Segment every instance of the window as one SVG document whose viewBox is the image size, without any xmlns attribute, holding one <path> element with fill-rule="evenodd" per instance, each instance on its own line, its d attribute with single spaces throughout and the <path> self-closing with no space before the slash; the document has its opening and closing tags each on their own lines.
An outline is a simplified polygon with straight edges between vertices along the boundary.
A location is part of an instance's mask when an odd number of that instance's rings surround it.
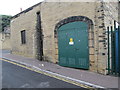
<svg viewBox="0 0 120 90">
<path fill-rule="evenodd" d="M 26 31 L 24 30 L 22 31 L 21 32 L 21 43 L 24 44 L 26 43 Z"/>
</svg>

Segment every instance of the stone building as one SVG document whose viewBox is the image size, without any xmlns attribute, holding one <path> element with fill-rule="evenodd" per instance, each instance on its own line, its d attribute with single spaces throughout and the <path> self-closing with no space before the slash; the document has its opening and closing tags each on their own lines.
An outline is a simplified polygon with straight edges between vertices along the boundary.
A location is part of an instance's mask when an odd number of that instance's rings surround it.
<svg viewBox="0 0 120 90">
<path fill-rule="evenodd" d="M 7 50 L 11 50 L 10 37 L 10 26 L 7 26 L 5 27 L 3 32 L 0 32 L 0 49 Z"/>
<path fill-rule="evenodd" d="M 73 67 L 78 68 L 86 69 L 91 71 L 96 72 L 103 74 L 107 74 L 108 70 L 107 71 L 108 65 L 108 58 L 107 27 L 112 26 L 114 27 L 114 22 L 118 23 L 118 0 L 107 0 L 107 2 L 105 2 L 101 0 L 92 0 L 92 2 L 50 2 L 44 1 L 37 4 L 25 10 L 14 16 L 13 17 L 11 21 L 11 39 L 12 53 L 21 55 L 33 58 L 36 58 L 40 60 L 46 60 L 50 62 L 57 63 L 63 66 Z"/>
</svg>

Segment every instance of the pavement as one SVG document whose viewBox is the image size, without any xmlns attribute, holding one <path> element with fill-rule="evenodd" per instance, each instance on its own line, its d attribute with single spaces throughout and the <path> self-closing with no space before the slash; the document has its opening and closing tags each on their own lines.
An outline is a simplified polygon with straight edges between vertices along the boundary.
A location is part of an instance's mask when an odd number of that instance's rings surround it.
<svg viewBox="0 0 120 90">
<path fill-rule="evenodd" d="M 120 77 L 116 77 L 107 75 L 103 75 L 93 72 L 86 70 L 77 69 L 65 67 L 60 66 L 57 64 L 52 63 L 45 61 L 40 61 L 36 59 L 32 58 L 25 57 L 18 55 L 10 54 L 8 51 L 7 54 L 5 50 L 5 53 L 2 54 L 2 58 L 5 59 L 18 63 L 25 65 L 34 69 L 37 70 L 51 74 L 55 75 L 56 76 L 71 80 L 75 82 L 76 82 L 90 86 L 94 87 L 95 88 L 118 88 L 120 85 L 120 83 L 118 83 L 120 79 Z"/>
</svg>

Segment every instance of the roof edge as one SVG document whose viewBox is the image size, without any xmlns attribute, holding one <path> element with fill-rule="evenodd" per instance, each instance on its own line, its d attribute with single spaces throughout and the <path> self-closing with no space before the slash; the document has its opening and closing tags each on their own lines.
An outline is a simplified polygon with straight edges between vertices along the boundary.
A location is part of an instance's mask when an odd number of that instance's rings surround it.
<svg viewBox="0 0 120 90">
<path fill-rule="evenodd" d="M 13 16 L 12 19 L 14 19 L 20 16 L 21 14 L 26 13 L 33 9 L 35 7 L 41 4 L 43 2 L 39 2 L 41 3 L 38 3 L 30 7 L 19 13 Z"/>
</svg>

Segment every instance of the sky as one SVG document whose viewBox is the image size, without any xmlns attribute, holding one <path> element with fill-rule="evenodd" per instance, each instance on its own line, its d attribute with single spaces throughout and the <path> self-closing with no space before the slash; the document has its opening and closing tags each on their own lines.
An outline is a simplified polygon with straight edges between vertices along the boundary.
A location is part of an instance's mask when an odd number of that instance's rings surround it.
<svg viewBox="0 0 120 90">
<path fill-rule="evenodd" d="M 24 10 L 44 0 L 1 0 L 0 3 L 0 15 L 12 15 L 13 16 L 19 13 L 20 13 L 21 9 L 20 9 L 21 7 L 23 11 Z M 81 0 L 84 1 L 88 1 L 86 0 Z M 52 1 L 56 1 L 56 0 L 52 0 Z M 67 0 L 65 1 L 69 1 L 71 0 Z M 57 1 L 61 1 L 59 0 L 57 0 Z M 64 1 L 66 0 L 62 0 Z M 72 0 L 74 1 L 76 0 Z M 87 0 L 89 1 L 91 0 Z"/>
<path fill-rule="evenodd" d="M 23 11 L 24 10 L 44 0 L 1 0 L 0 3 L 0 15 L 12 15 L 13 16 L 19 13 L 20 13 L 20 9 L 21 7 Z"/>
</svg>

